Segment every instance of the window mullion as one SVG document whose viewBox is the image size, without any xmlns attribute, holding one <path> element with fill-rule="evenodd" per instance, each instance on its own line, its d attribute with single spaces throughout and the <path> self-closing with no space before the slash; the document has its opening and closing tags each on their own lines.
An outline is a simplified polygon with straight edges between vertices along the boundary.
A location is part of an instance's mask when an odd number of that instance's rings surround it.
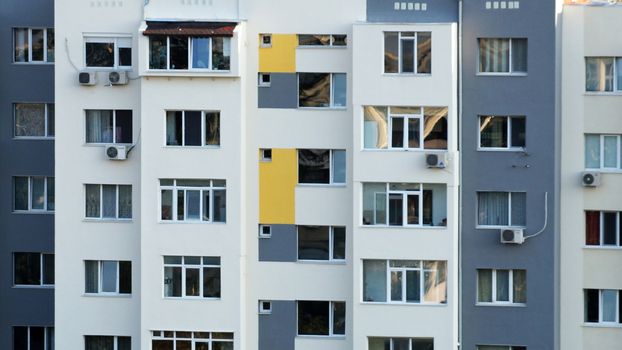
<svg viewBox="0 0 622 350">
<path fill-rule="evenodd" d="M 398 50 L 397 54 L 398 60 L 398 73 L 402 73 L 402 43 L 401 32 L 398 32 Z"/>
<path fill-rule="evenodd" d="M 604 245 L 604 212 L 600 211 L 599 214 L 599 219 L 600 239 L 601 245 Z"/>
<path fill-rule="evenodd" d="M 28 62 L 31 63 L 32 63 L 32 29 L 30 28 L 28 28 Z"/>
<path fill-rule="evenodd" d="M 333 227 L 331 226 L 329 226 L 329 261 L 332 260 L 333 260 L 334 256 L 333 245 L 334 247 L 334 234 Z"/>
<path fill-rule="evenodd" d="M 187 44 L 188 50 L 188 55 L 187 53 L 188 59 L 188 69 L 190 70 L 194 67 L 192 66 L 193 54 L 193 50 L 192 45 L 193 43 L 190 36 L 186 39 L 188 40 Z"/>
<path fill-rule="evenodd" d="M 333 326 L 334 319 L 333 310 L 334 305 L 332 301 L 329 301 L 328 309 L 329 315 L 329 337 L 331 334 L 332 336 L 334 331 Z"/>
<path fill-rule="evenodd" d="M 385 194 L 386 192 L 385 199 L 385 206 L 386 210 L 385 221 L 384 225 L 388 225 L 389 215 L 390 211 L 389 202 L 389 198 L 390 194 L 389 189 L 389 183 L 386 183 L 385 186 Z"/>
<path fill-rule="evenodd" d="M 418 33 L 416 32 L 414 32 L 413 45 L 413 70 L 415 74 L 418 74 L 418 63 L 417 59 L 418 45 Z"/>
<path fill-rule="evenodd" d="M 39 275 L 40 281 L 40 285 L 44 285 L 44 278 L 43 280 L 44 275 L 44 271 L 43 270 L 44 266 L 43 261 L 43 253 L 41 253 L 39 254 L 40 258 L 40 277 Z"/>
<path fill-rule="evenodd" d="M 98 293 L 102 293 L 103 291 L 103 287 L 102 289 L 103 283 L 103 261 L 99 260 L 97 261 L 98 281 L 98 285 L 97 289 Z"/>
<path fill-rule="evenodd" d="M 46 176 L 43 177 L 44 183 L 44 190 L 43 199 L 44 197 L 43 204 L 44 209 L 42 210 L 47 211 L 48 207 L 47 209 L 48 200 L 47 202 L 48 195 L 47 197 L 48 184 L 47 181 L 48 177 Z"/>
<path fill-rule="evenodd" d="M 402 197 L 402 226 L 408 226 L 408 192 L 404 191 L 400 193 Z"/>
<path fill-rule="evenodd" d="M 403 132 L 402 139 L 403 137 L 402 143 L 403 141 L 403 148 L 408 149 L 409 147 L 408 137 L 409 131 L 408 120 L 409 120 L 408 116 L 404 115 L 402 118 L 402 124 L 403 122 L 402 128 Z"/>
<path fill-rule="evenodd" d="M 185 111 L 182 111 L 182 146 L 185 146 L 185 118 L 186 116 Z"/>
<path fill-rule="evenodd" d="M 492 269 L 492 303 L 497 302 L 496 288 L 497 284 L 497 271 L 496 269 Z"/>
<path fill-rule="evenodd" d="M 512 148 L 511 139 L 511 135 L 512 130 L 511 125 L 511 117 L 509 116 L 507 116 L 507 123 L 506 121 L 507 127 L 507 136 L 506 134 L 507 139 L 506 140 L 507 148 Z"/>
<path fill-rule="evenodd" d="M 509 226 L 512 226 L 512 202 L 511 198 L 512 196 L 512 192 L 508 192 L 508 222 Z"/>
<path fill-rule="evenodd" d="M 116 143 L 116 110 L 113 110 L 112 113 L 112 124 L 113 128 L 112 137 L 112 142 L 113 144 Z"/>
<path fill-rule="evenodd" d="M 199 297 L 203 297 L 203 285 L 204 275 L 203 277 L 204 267 L 203 260 L 201 257 L 201 263 L 199 266 Z"/>
<path fill-rule="evenodd" d="M 182 262 L 181 266 L 182 278 L 181 284 L 182 284 L 181 296 L 182 298 L 186 297 L 186 267 L 184 263 L 184 257 L 182 257 Z"/>
<path fill-rule="evenodd" d="M 419 221 L 418 225 L 424 226 L 423 225 L 423 190 L 421 187 L 420 190 L 418 197 L 419 208 L 418 211 Z M 432 222 L 431 224 L 433 225 L 434 223 Z M 433 222 L 433 217 L 432 220 Z"/>
<path fill-rule="evenodd" d="M 31 190 L 32 182 L 32 178 L 33 177 L 29 176 L 27 177 L 28 181 L 27 187 L 28 187 L 27 191 L 28 195 L 28 209 L 29 211 L 32 210 L 32 201 L 31 199 L 32 195 Z"/>
<path fill-rule="evenodd" d="M 508 71 L 509 73 L 513 73 L 512 60 L 512 40 L 511 37 L 508 41 L 508 53 L 509 57 L 508 58 L 508 62 L 509 66 L 508 67 Z"/>
<path fill-rule="evenodd" d="M 174 184 L 172 188 L 172 210 L 173 208 L 171 215 L 173 221 L 177 221 L 178 219 L 177 215 L 178 209 L 177 210 L 178 204 L 178 199 L 177 201 L 178 195 L 178 190 L 175 183 Z"/>
<path fill-rule="evenodd" d="M 513 274 L 514 270 L 512 269 L 510 269 L 508 275 L 508 288 L 509 302 L 512 303 L 514 302 L 514 297 L 513 293 L 514 289 L 513 283 L 514 284 Z"/>
</svg>

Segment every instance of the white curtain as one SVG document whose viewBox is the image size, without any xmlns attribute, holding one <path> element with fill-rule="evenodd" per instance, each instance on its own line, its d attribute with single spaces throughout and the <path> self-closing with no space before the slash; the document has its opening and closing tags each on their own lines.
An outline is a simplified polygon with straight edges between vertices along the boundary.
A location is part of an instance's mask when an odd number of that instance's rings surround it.
<svg viewBox="0 0 622 350">
<path fill-rule="evenodd" d="M 116 193 L 116 185 L 103 185 L 103 190 L 102 192 L 103 196 L 102 200 L 103 212 L 102 218 L 117 218 L 117 210 L 116 206 L 117 202 Z"/>
<path fill-rule="evenodd" d="M 86 129 L 86 143 L 113 143 L 112 110 L 86 110 Z"/>
<path fill-rule="evenodd" d="M 505 72 L 509 72 L 509 39 L 479 39 L 480 49 L 480 72 L 494 73 Z"/>
<path fill-rule="evenodd" d="M 478 192 L 478 225 L 509 225 L 508 219 L 509 217 L 508 208 L 508 193 L 504 192 Z"/>
<path fill-rule="evenodd" d="M 477 302 L 492 302 L 492 270 L 488 269 L 479 269 L 478 272 L 478 297 Z"/>
<path fill-rule="evenodd" d="M 119 185 L 119 218 L 132 218 L 132 185 Z"/>
<path fill-rule="evenodd" d="M 363 260 L 363 297 L 364 301 L 377 302 L 387 302 L 386 283 L 387 282 L 386 269 L 387 269 L 385 260 Z"/>
</svg>

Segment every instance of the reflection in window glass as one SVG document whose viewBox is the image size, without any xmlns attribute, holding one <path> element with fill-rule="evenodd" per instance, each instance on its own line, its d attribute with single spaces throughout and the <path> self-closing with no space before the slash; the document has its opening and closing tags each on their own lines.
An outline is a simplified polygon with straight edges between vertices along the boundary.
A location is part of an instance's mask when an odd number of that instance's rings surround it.
<svg viewBox="0 0 622 350">
<path fill-rule="evenodd" d="M 15 46 L 14 51 L 15 55 L 14 56 L 14 62 L 27 62 L 29 59 L 29 48 L 28 44 L 29 30 L 26 28 L 16 28 L 14 31 L 14 42 Z"/>
<path fill-rule="evenodd" d="M 330 107 L 330 74 L 326 73 L 299 73 L 299 107 Z"/>
<path fill-rule="evenodd" d="M 31 51 L 32 49 L 31 58 L 32 61 L 39 61 L 39 62 L 44 60 L 44 50 L 46 49 L 44 46 L 44 29 L 31 29 Z"/>
<path fill-rule="evenodd" d="M 613 64 L 614 59 L 610 57 L 609 58 L 597 57 L 586 57 L 586 91 L 591 92 L 602 92 L 613 91 L 613 73 L 614 68 Z"/>
<path fill-rule="evenodd" d="M 15 137 L 46 137 L 46 132 L 45 109 L 45 104 L 29 103 L 18 103 L 14 105 L 15 115 Z"/>
<path fill-rule="evenodd" d="M 399 32 L 385 32 L 384 41 L 384 69 L 385 73 L 399 73 L 399 65 L 398 61 L 399 57 L 398 50 Z"/>
<path fill-rule="evenodd" d="M 231 38 L 216 37 L 212 37 L 212 70 L 230 70 L 231 46 L 230 42 Z"/>
<path fill-rule="evenodd" d="M 329 166 L 330 162 L 330 150 L 308 149 L 300 149 L 298 152 L 298 163 L 299 167 L 298 172 L 298 183 L 330 183 L 330 170 Z"/>
<path fill-rule="evenodd" d="M 188 69 L 188 37 L 181 37 L 171 36 L 169 37 L 170 65 L 170 69 L 177 70 L 184 69 Z"/>
<path fill-rule="evenodd" d="M 114 42 L 85 42 L 86 56 L 86 67 L 114 67 Z"/>
<path fill-rule="evenodd" d="M 167 63 L 168 59 L 167 52 L 167 36 L 149 36 L 149 51 L 150 55 L 149 60 L 149 69 L 167 69 Z"/>
<path fill-rule="evenodd" d="M 338 107 L 345 107 L 346 105 L 347 94 L 346 93 L 347 88 L 346 73 L 338 73 L 340 74 L 335 73 L 333 76 L 333 94 L 332 98 L 333 106 Z"/>
<path fill-rule="evenodd" d="M 364 106 L 364 148 L 369 149 L 386 149 L 388 146 L 388 120 L 387 122 L 388 107 Z"/>
<path fill-rule="evenodd" d="M 209 69 L 210 59 L 210 39 L 203 37 L 198 37 L 196 38 L 192 38 L 192 68 Z"/>
</svg>

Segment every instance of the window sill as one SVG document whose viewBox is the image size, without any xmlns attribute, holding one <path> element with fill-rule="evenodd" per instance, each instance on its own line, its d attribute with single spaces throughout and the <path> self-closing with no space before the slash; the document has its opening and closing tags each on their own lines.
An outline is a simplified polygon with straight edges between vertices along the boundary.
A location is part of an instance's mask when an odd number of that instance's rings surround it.
<svg viewBox="0 0 622 350">
<path fill-rule="evenodd" d="M 93 67 L 85 66 L 84 65 L 83 70 L 89 72 L 102 72 L 121 71 L 125 71 L 129 72 L 133 70 L 133 68 L 124 66 L 122 67 L 116 66 L 118 67 Z"/>
<path fill-rule="evenodd" d="M 490 307 L 519 307 L 519 308 L 523 307 L 527 307 L 527 303 L 498 303 L 488 302 L 490 303 L 482 302 L 477 302 L 476 301 L 475 306 Z"/>
<path fill-rule="evenodd" d="M 83 222 L 99 222 L 99 223 L 103 222 L 108 223 L 133 223 L 133 219 L 122 219 L 102 218 L 103 219 L 95 218 L 85 218 L 84 217 Z"/>
<path fill-rule="evenodd" d="M 343 335 L 301 335 L 297 334 L 295 338 L 308 339 L 322 339 L 341 340 L 345 340 L 347 336 Z"/>
<path fill-rule="evenodd" d="M 52 137 L 38 136 L 15 136 L 14 135 L 13 140 L 48 140 L 52 141 L 56 138 Z"/>
<path fill-rule="evenodd" d="M 510 229 L 521 229 L 525 230 L 527 226 L 490 226 L 480 225 L 476 225 L 475 229 L 482 230 L 491 230 Z"/>
<path fill-rule="evenodd" d="M 347 111 L 347 106 L 340 106 L 320 107 L 312 107 L 298 106 L 297 109 L 302 110 L 323 110 L 342 111 Z"/>
<path fill-rule="evenodd" d="M 601 173 L 612 174 L 622 174 L 622 169 L 608 168 L 586 168 L 585 171 L 596 171 Z"/>
<path fill-rule="evenodd" d="M 189 221 L 185 220 L 185 221 L 165 220 L 158 220 L 158 223 L 163 224 L 192 224 L 207 225 L 212 224 L 216 225 L 220 224 L 223 225 L 227 223 L 225 222 L 221 222 L 201 221 Z"/>
<path fill-rule="evenodd" d="M 319 183 L 297 183 L 297 187 L 306 187 L 311 188 L 315 187 L 319 188 L 323 187 L 330 188 L 345 188 L 348 186 L 344 183 L 335 183 L 331 184 Z"/>
<path fill-rule="evenodd" d="M 387 225 L 359 225 L 359 228 L 380 228 L 385 229 L 389 228 L 402 229 L 411 229 L 415 228 L 420 229 L 425 229 L 436 230 L 447 229 L 447 226 L 438 226 L 416 225 L 407 225 L 403 226 Z"/>
<path fill-rule="evenodd" d="M 48 211 L 40 210 L 34 211 L 36 210 L 28 211 L 24 210 L 22 211 L 15 211 L 11 212 L 14 214 L 23 215 L 31 214 L 38 215 L 48 215 L 46 214 L 52 215 L 56 212 L 54 211 Z"/>
<path fill-rule="evenodd" d="M 395 153 L 404 152 L 413 152 L 417 153 L 428 152 L 432 153 L 433 152 L 439 153 L 444 152 L 448 152 L 448 150 L 446 149 L 436 149 L 414 148 L 363 148 L 362 151 L 365 152 L 397 152 Z"/>
<path fill-rule="evenodd" d="M 226 71 L 222 71 L 192 70 L 151 70 L 145 70 L 141 77 L 155 77 L 162 76 L 185 77 L 238 77 L 238 75 L 232 75 L 232 72 L 230 70 Z"/>
<path fill-rule="evenodd" d="M 607 250 L 622 251 L 622 246 L 618 246 L 610 245 L 612 246 L 604 245 L 586 245 L 582 247 L 584 248 L 582 249 L 591 250 Z"/>
<path fill-rule="evenodd" d="M 384 72 L 383 71 L 382 76 L 389 77 L 432 77 L 432 73 L 390 73 Z"/>
<path fill-rule="evenodd" d="M 488 147 L 490 148 L 483 147 L 479 147 L 475 150 L 483 152 L 522 152 L 522 153 L 526 152 L 526 148 L 514 147 L 508 148 L 504 148 Z"/>
<path fill-rule="evenodd" d="M 54 66 L 54 62 L 46 62 L 40 61 L 36 61 L 34 62 L 12 62 L 13 65 L 22 66 L 28 66 L 32 65 L 37 66 Z"/>
<path fill-rule="evenodd" d="M 195 301 L 216 301 L 223 300 L 220 298 L 213 298 L 195 297 L 163 297 L 164 300 L 173 300 L 186 301 L 190 300 Z"/>
<path fill-rule="evenodd" d="M 407 306 L 411 307 L 415 306 L 432 307 L 447 307 L 447 303 L 416 303 L 394 302 L 380 302 L 362 301 L 364 302 L 360 302 L 360 304 L 365 305 L 377 305 L 398 306 Z"/>
<path fill-rule="evenodd" d="M 476 76 L 486 77 L 484 76 L 499 77 L 524 77 L 528 76 L 528 73 L 518 73 L 520 72 L 512 73 L 513 72 L 504 73 L 498 72 L 500 73 L 490 73 L 482 72 L 478 72 L 477 71 Z"/>
<path fill-rule="evenodd" d="M 586 91 L 585 93 L 584 91 L 584 96 L 622 96 L 622 91 L 611 91 L 599 92 L 593 91 L 595 92 L 590 92 Z"/>
<path fill-rule="evenodd" d="M 206 145 L 202 146 L 190 145 L 186 146 L 180 145 L 164 145 L 163 148 L 168 149 L 219 149 L 222 147 L 219 145 Z"/>
<path fill-rule="evenodd" d="M 13 285 L 12 288 L 19 289 L 53 289 L 56 287 L 53 285 Z"/>
<path fill-rule="evenodd" d="M 105 143 L 85 142 L 83 145 L 83 146 L 88 147 L 103 147 L 111 145 L 120 146 L 129 146 L 127 147 L 134 145 L 133 143 L 114 143 L 116 142 Z"/>
<path fill-rule="evenodd" d="M 108 293 L 86 293 L 82 294 L 83 297 L 96 298 L 111 298 L 115 299 L 119 298 L 126 299 L 130 299 L 132 296 L 132 294 L 128 294 Z"/>
<path fill-rule="evenodd" d="M 328 50 L 333 49 L 344 50 L 348 48 L 348 46 L 346 45 L 299 45 L 295 48 L 298 49 L 306 50 L 313 49 Z"/>
<path fill-rule="evenodd" d="M 591 328 L 613 328 L 617 329 L 622 328 L 622 324 L 616 323 L 593 323 L 585 322 L 581 325 L 584 327 Z"/>
<path fill-rule="evenodd" d="M 300 259 L 295 262 L 297 263 L 305 265 L 311 264 L 314 265 L 330 265 L 343 266 L 347 265 L 347 264 L 346 260 L 300 260 Z"/>
</svg>

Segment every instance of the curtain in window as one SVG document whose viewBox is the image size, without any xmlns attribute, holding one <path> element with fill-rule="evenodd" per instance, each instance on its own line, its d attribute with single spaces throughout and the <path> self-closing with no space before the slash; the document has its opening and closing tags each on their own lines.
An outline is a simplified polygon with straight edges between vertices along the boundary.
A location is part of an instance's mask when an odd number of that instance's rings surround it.
<svg viewBox="0 0 622 350">
<path fill-rule="evenodd" d="M 182 145 L 182 111 L 168 111 L 166 118 L 166 139 L 167 145 Z"/>
<path fill-rule="evenodd" d="M 477 302 L 492 302 L 492 270 L 488 269 L 481 269 L 477 271 L 478 273 L 478 295 Z"/>
<path fill-rule="evenodd" d="M 132 185 L 118 185 L 119 197 L 119 218 L 132 218 Z"/>
<path fill-rule="evenodd" d="M 31 177 L 31 208 L 36 210 L 40 210 L 44 209 L 45 205 L 45 177 Z"/>
<path fill-rule="evenodd" d="M 613 58 L 608 58 L 588 57 L 586 60 L 586 91 L 603 92 L 613 90 Z"/>
<path fill-rule="evenodd" d="M 86 204 L 85 202 L 86 210 L 86 217 L 93 217 L 97 218 L 100 217 L 100 185 L 87 184 L 85 187 L 86 195 Z"/>
<path fill-rule="evenodd" d="M 102 218 L 117 218 L 117 199 L 116 195 L 117 185 L 103 185 L 102 193 L 103 197 L 102 199 L 103 213 Z"/>
<path fill-rule="evenodd" d="M 299 107 L 330 107 L 330 85 L 331 83 L 330 74 L 326 73 L 298 73 L 299 85 Z"/>
<path fill-rule="evenodd" d="M 388 123 L 387 119 L 388 107 L 364 106 L 364 148 L 369 149 L 386 149 L 388 145 Z"/>
<path fill-rule="evenodd" d="M 600 212 L 596 211 L 585 211 L 586 223 L 586 245 L 600 245 Z"/>
<path fill-rule="evenodd" d="M 509 39 L 479 39 L 480 68 L 480 72 L 492 73 L 509 72 Z"/>
<path fill-rule="evenodd" d="M 399 32 L 384 32 L 384 69 L 385 73 L 398 73 L 399 65 L 398 60 L 399 56 L 398 51 Z"/>
<path fill-rule="evenodd" d="M 507 132 L 507 117 L 485 116 L 480 116 L 480 147 L 489 147 L 504 148 L 508 146 L 507 141 L 508 137 Z"/>
<path fill-rule="evenodd" d="M 526 270 L 513 270 L 513 303 L 526 303 L 526 296 L 527 292 L 526 281 Z"/>
<path fill-rule="evenodd" d="M 587 134 L 585 137 L 585 167 L 588 168 L 596 169 L 600 168 L 600 135 Z"/>
<path fill-rule="evenodd" d="M 385 260 L 363 260 L 363 300 L 369 302 L 387 302 L 386 284 L 387 282 L 386 270 L 387 268 Z"/>
<path fill-rule="evenodd" d="M 85 336 L 85 350 L 114 350 L 114 336 Z"/>
<path fill-rule="evenodd" d="M 86 143 L 112 143 L 113 141 L 112 110 L 87 110 L 86 113 Z"/>
<path fill-rule="evenodd" d="M 508 209 L 508 193 L 504 192 L 478 192 L 478 225 L 509 225 L 508 220 L 509 214 Z"/>
<path fill-rule="evenodd" d="M 510 301 L 509 294 L 509 282 L 510 284 L 509 275 L 509 270 L 496 270 L 496 301 Z"/>
<path fill-rule="evenodd" d="M 618 168 L 618 142 L 617 144 L 618 136 L 603 136 L 604 140 L 603 165 L 606 168 Z"/>
<path fill-rule="evenodd" d="M 511 211 L 512 209 L 511 218 L 511 225 L 518 226 L 526 226 L 526 193 L 522 192 L 511 192 Z"/>
<path fill-rule="evenodd" d="M 622 58 L 616 58 L 616 67 L 617 81 L 617 85 L 616 90 L 621 91 L 622 91 Z"/>
<path fill-rule="evenodd" d="M 88 260 L 85 263 L 85 293 L 98 293 L 98 284 L 99 276 L 98 265 L 98 261 Z"/>
<path fill-rule="evenodd" d="M 205 112 L 205 145 L 220 145 L 220 113 L 216 112 Z"/>
<path fill-rule="evenodd" d="M 602 319 L 603 322 L 616 322 L 617 305 L 618 291 L 616 290 L 603 290 L 602 293 L 602 312 L 603 310 Z"/>
</svg>

